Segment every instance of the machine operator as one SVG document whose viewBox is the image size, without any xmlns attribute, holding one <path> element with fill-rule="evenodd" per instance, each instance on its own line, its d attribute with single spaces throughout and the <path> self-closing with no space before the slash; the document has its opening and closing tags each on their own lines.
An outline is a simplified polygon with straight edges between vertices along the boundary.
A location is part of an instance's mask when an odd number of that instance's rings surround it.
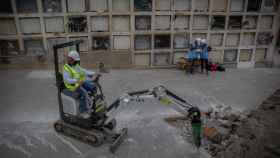
<svg viewBox="0 0 280 158">
<path fill-rule="evenodd" d="M 80 114 L 83 118 L 87 118 L 90 117 L 87 105 L 86 97 L 88 92 L 94 94 L 96 90 L 96 87 L 93 82 L 90 81 L 89 78 L 93 78 L 94 72 L 85 69 L 80 66 L 80 58 L 79 54 L 76 50 L 72 50 L 68 53 L 67 58 L 67 62 L 63 67 L 63 78 L 64 84 L 67 90 L 66 94 L 72 97 L 73 97 L 78 94 L 79 100 L 80 100 L 80 104 L 79 108 Z"/>
</svg>

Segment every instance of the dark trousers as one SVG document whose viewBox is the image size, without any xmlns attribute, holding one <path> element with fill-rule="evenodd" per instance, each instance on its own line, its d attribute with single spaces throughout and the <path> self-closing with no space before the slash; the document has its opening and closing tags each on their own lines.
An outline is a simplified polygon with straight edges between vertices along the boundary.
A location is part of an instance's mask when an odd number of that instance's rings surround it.
<svg viewBox="0 0 280 158">
<path fill-rule="evenodd" d="M 79 108 L 80 112 L 85 112 L 88 110 L 87 99 L 86 101 L 87 97 L 87 93 L 89 92 L 94 93 L 96 91 L 96 87 L 93 82 L 87 81 L 85 81 L 81 87 L 80 87 L 76 90 L 80 95 L 80 106 Z"/>
<path fill-rule="evenodd" d="M 208 73 L 208 59 L 200 59 L 201 69 L 202 74 L 204 69 L 205 68 L 207 75 Z"/>
<path fill-rule="evenodd" d="M 194 68 L 196 59 L 190 59 L 189 62 L 191 63 L 190 66 L 190 73 L 193 74 L 194 72 Z"/>
</svg>

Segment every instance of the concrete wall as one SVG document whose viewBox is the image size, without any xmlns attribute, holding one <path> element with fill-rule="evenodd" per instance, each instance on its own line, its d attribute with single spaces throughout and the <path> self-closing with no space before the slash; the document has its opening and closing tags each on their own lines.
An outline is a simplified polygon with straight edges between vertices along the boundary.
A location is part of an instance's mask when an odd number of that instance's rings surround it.
<svg viewBox="0 0 280 158">
<path fill-rule="evenodd" d="M 78 39 L 86 41 L 81 46 L 81 55 L 85 63 L 95 66 L 99 62 L 103 61 L 111 66 L 118 67 L 170 67 L 189 50 L 189 44 L 198 37 L 207 39 L 213 49 L 209 56 L 212 61 L 219 62 L 231 67 L 256 67 L 273 65 L 280 66 L 279 46 L 276 46 L 279 28 L 279 7 L 275 4 L 269 6 L 263 1 L 257 11 L 252 11 L 252 1 L 246 0 L 138 0 L 134 2 L 134 0 L 25 0 L 5 0 L 11 3 L 4 3 L 0 12 L 0 50 L 1 60 L 11 64 L 18 63 L 34 65 L 37 59 L 41 65 L 52 65 L 52 53 L 51 46 L 56 43 Z M 11 40 L 19 45 L 16 50 L 6 46 Z M 69 49 L 64 49 L 62 54 L 66 54 Z"/>
<path fill-rule="evenodd" d="M 279 33 L 277 34 L 279 35 L 275 34 L 275 39 L 273 41 L 276 46 L 274 50 L 274 53 L 272 59 L 273 57 L 273 66 L 278 67 L 280 68 L 280 16 L 278 16 L 278 19 L 276 19 L 275 18 L 274 31 Z M 278 9 L 278 15 L 280 15 L 280 9 Z M 278 8 L 280 8 L 280 3 L 279 6 Z"/>
</svg>

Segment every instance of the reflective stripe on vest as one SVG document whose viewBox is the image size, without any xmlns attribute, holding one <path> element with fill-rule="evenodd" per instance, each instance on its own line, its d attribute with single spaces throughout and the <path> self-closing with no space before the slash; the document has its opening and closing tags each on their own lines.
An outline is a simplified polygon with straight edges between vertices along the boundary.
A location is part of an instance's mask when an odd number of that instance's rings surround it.
<svg viewBox="0 0 280 158">
<path fill-rule="evenodd" d="M 80 74 L 73 68 L 69 65 L 67 64 L 65 64 L 63 68 L 64 68 L 64 70 L 70 74 L 72 78 L 74 78 L 80 81 L 81 79 Z M 67 89 L 71 91 L 75 91 L 79 85 L 78 83 L 72 84 L 66 83 L 64 80 L 64 84 Z"/>
</svg>

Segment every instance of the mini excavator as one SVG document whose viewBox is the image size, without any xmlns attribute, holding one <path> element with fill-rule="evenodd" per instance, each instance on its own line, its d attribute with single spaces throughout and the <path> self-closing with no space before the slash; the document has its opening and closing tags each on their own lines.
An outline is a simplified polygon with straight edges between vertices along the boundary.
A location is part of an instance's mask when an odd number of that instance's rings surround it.
<svg viewBox="0 0 280 158">
<path fill-rule="evenodd" d="M 124 108 L 131 102 L 142 102 L 147 99 L 157 99 L 161 103 L 167 105 L 173 105 L 172 108 L 186 116 L 189 116 L 194 113 L 199 114 L 194 116 L 198 117 L 193 119 L 200 119 L 200 112 L 198 108 L 192 105 L 185 100 L 175 94 L 162 85 L 154 87 L 153 88 L 139 91 L 125 93 L 116 99 L 111 105 L 107 105 L 102 90 L 102 88 L 99 82 L 101 75 L 97 75 L 92 81 L 97 87 L 95 94 L 88 93 L 87 98 L 87 107 L 92 110 L 89 118 L 80 117 L 79 112 L 79 96 L 75 97 L 66 95 L 66 89 L 63 82 L 63 78 L 62 74 L 59 70 L 58 50 L 63 48 L 75 46 L 77 51 L 79 52 L 79 44 L 83 42 L 82 39 L 70 42 L 59 44 L 53 46 L 54 54 L 55 73 L 56 79 L 56 84 L 58 89 L 57 94 L 58 98 L 60 119 L 54 123 L 54 128 L 57 132 L 67 136 L 72 137 L 96 147 L 100 146 L 105 143 L 109 143 L 109 149 L 113 154 L 117 149 L 118 147 L 123 141 L 127 135 L 128 130 L 127 128 L 123 128 L 117 131 L 116 128 L 117 122 L 115 118 L 119 111 Z"/>
</svg>

